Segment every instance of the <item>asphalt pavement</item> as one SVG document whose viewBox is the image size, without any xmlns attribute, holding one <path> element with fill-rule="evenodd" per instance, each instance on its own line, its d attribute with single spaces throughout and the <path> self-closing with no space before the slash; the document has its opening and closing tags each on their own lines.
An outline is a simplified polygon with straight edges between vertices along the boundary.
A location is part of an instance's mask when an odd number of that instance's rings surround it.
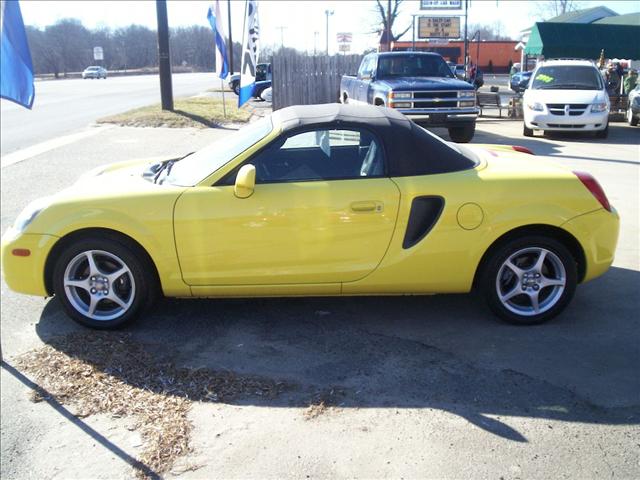
<svg viewBox="0 0 640 480">
<path fill-rule="evenodd" d="M 125 331 L 160 358 L 182 367 L 230 371 L 284 381 L 296 387 L 280 398 L 252 397 L 196 404 L 191 412 L 193 450 L 166 478 L 585 478 L 639 478 L 640 368 L 640 214 L 640 129 L 614 122 L 607 140 L 571 135 L 522 137 L 522 122 L 489 117 L 480 119 L 474 143 L 520 144 L 571 168 L 590 172 L 599 180 L 622 219 L 619 245 L 613 268 L 602 277 L 578 287 L 573 303 L 558 319 L 541 326 L 521 328 L 498 322 L 476 295 L 298 299 L 168 300 Z M 44 402 L 35 404 L 28 401 L 28 382 L 10 367 L 1 369 L 1 478 L 121 478 L 133 476 L 126 459 L 139 453 L 140 439 L 125 420 L 96 415 L 82 420 Z M 99 129 L 96 134 L 2 168 L 2 231 L 28 201 L 68 186 L 83 172 L 103 163 L 149 156 L 175 156 L 224 137 L 226 130 L 140 129 L 115 127 Z M 0 320 L 3 352 L 10 366 L 19 353 L 51 342 L 56 336 L 85 331 L 67 318 L 57 300 L 22 296 L 9 291 L 3 281 Z M 311 400 L 319 392 L 330 392 L 338 398 L 314 419 L 304 415 Z"/>
<path fill-rule="evenodd" d="M 0 128 L 1 142 L 0 153 L 4 155 L 60 136 L 77 132 L 101 117 L 122 112 L 126 110 L 160 102 L 159 76 L 155 75 L 140 75 L 108 78 L 99 80 L 66 79 L 60 80 L 37 81 L 35 85 L 36 94 L 33 109 L 29 110 L 4 99 L 0 100 L 0 113 L 2 117 Z M 182 73 L 172 75 L 174 98 L 195 95 L 215 87 L 220 87 L 220 79 L 213 73 Z"/>
</svg>

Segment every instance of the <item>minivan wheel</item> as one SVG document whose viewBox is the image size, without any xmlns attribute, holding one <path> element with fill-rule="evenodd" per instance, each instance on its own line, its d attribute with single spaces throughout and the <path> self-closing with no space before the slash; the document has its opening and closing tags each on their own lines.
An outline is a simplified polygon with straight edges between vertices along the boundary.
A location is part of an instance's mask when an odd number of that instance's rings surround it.
<svg viewBox="0 0 640 480">
<path fill-rule="evenodd" d="M 564 310 L 574 295 L 577 282 L 577 269 L 575 260 L 565 246 L 553 238 L 536 236 L 512 240 L 496 250 L 488 260 L 482 273 L 480 288 L 491 309 L 504 320 L 510 323 L 520 325 L 530 325 L 542 323 L 551 319 Z"/>
<path fill-rule="evenodd" d="M 534 133 L 533 129 L 528 128 L 525 123 L 524 125 L 523 123 L 523 136 L 528 137 L 533 137 Z"/>
<path fill-rule="evenodd" d="M 143 257 L 126 245 L 111 239 L 85 238 L 70 245 L 61 253 L 54 268 L 53 277 L 54 292 L 71 318 L 85 326 L 98 329 L 111 329 L 119 327 L 132 320 L 148 305 L 155 299 L 157 290 L 154 277 Z"/>
</svg>

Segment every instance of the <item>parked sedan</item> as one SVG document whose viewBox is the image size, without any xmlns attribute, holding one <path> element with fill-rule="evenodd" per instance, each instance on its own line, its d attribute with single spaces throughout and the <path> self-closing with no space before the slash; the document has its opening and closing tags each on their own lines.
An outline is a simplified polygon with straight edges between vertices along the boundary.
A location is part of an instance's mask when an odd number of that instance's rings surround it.
<svg viewBox="0 0 640 480">
<path fill-rule="evenodd" d="M 559 314 L 569 304 L 577 285 L 603 274 L 613 262 L 620 220 L 596 180 L 587 173 L 574 172 L 506 146 L 464 146 L 446 143 L 394 110 L 382 107 L 327 104 L 284 108 L 195 153 L 151 165 L 143 161 L 112 164 L 92 171 L 66 190 L 33 203 L 24 210 L 2 239 L 2 266 L 7 286 L 18 292 L 40 296 L 57 295 L 69 315 L 83 325 L 98 328 L 116 328 L 138 315 L 160 294 L 172 297 L 209 297 L 389 295 L 480 292 L 494 312 L 507 321 L 519 324 L 541 323 Z"/>
<path fill-rule="evenodd" d="M 510 81 L 510 89 L 516 93 L 520 93 L 525 91 L 528 85 L 530 79 L 533 72 L 531 70 L 526 72 L 519 72 L 511 76 Z"/>
<path fill-rule="evenodd" d="M 102 67 L 98 66 L 90 66 L 85 69 L 82 73 L 82 78 L 85 79 L 91 78 L 92 79 L 101 79 L 99 78 L 106 79 L 107 77 L 107 70 Z"/>
</svg>

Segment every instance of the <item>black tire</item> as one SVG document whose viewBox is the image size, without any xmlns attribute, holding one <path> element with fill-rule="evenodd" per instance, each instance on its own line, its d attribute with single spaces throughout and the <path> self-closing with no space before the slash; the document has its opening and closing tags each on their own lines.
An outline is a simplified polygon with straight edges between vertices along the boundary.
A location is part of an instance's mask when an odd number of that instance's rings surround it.
<svg viewBox="0 0 640 480">
<path fill-rule="evenodd" d="M 526 124 L 523 124 L 523 136 L 528 137 L 533 137 L 534 135 L 534 130 L 527 127 L 526 128 Z"/>
<path fill-rule="evenodd" d="M 232 89 L 235 94 L 239 96 L 240 90 L 240 85 L 238 81 L 232 83 Z"/>
<path fill-rule="evenodd" d="M 122 326 L 136 318 L 141 312 L 153 305 L 160 291 L 155 270 L 145 253 L 124 239 L 112 238 L 85 237 L 78 240 L 66 247 L 60 254 L 54 267 L 53 276 L 53 289 L 69 316 L 78 323 L 84 326 L 96 329 L 114 329 Z M 91 251 L 91 257 L 100 268 L 97 277 L 90 276 L 90 268 L 86 253 Z M 118 263 L 127 268 L 127 271 L 105 283 L 96 283 L 91 280 L 104 281 L 108 275 L 119 270 Z M 76 279 L 85 286 L 70 286 L 67 290 L 65 283 L 67 275 Z M 118 305 L 106 295 L 117 295 L 121 302 L 126 304 L 126 308 Z M 88 315 L 92 297 L 97 305 L 93 317 Z"/>
<path fill-rule="evenodd" d="M 639 122 L 639 118 L 638 116 L 634 116 L 631 108 L 629 106 L 627 114 L 627 120 L 629 125 L 632 126 L 637 126 Z"/>
<path fill-rule="evenodd" d="M 606 129 L 601 130 L 596 132 L 595 135 L 596 138 L 605 139 L 608 137 L 609 127 L 608 122 L 605 128 Z"/>
<path fill-rule="evenodd" d="M 469 143 L 473 138 L 475 131 L 475 123 L 470 123 L 460 127 L 449 127 L 448 132 L 451 140 L 457 143 Z"/>
<path fill-rule="evenodd" d="M 484 263 L 479 279 L 478 287 L 489 306 L 500 318 L 509 323 L 517 325 L 535 325 L 551 320 L 565 309 L 573 297 L 577 283 L 577 268 L 575 260 L 567 248 L 560 242 L 552 237 L 540 236 L 529 236 L 512 240 L 498 247 Z M 530 277 L 520 276 L 506 264 L 510 259 L 519 262 L 520 271 Z M 535 255 L 538 250 L 546 252 L 541 269 L 537 270 L 534 265 L 540 257 Z M 532 295 L 539 301 L 538 314 L 533 306 Z M 544 286 L 544 282 L 560 282 L 561 278 L 565 284 Z M 501 295 L 507 302 L 501 300 Z M 538 278 L 533 278 L 538 273 Z"/>
</svg>

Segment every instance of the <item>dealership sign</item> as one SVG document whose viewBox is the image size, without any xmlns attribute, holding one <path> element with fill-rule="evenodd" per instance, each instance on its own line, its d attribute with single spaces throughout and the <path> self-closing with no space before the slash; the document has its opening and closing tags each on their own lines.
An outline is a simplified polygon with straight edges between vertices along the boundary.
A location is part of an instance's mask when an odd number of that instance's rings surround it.
<svg viewBox="0 0 640 480">
<path fill-rule="evenodd" d="M 352 41 L 352 33 L 348 32 L 339 32 L 341 33 L 337 33 L 337 42 L 340 43 L 351 43 Z"/>
<path fill-rule="evenodd" d="M 456 16 L 450 16 L 448 17 L 419 17 L 418 22 L 418 37 L 421 39 L 437 38 L 450 39 L 455 39 L 460 38 L 460 17 Z"/>
<path fill-rule="evenodd" d="M 462 0 L 421 0 L 420 5 L 420 10 L 460 10 L 462 7 Z"/>
</svg>

